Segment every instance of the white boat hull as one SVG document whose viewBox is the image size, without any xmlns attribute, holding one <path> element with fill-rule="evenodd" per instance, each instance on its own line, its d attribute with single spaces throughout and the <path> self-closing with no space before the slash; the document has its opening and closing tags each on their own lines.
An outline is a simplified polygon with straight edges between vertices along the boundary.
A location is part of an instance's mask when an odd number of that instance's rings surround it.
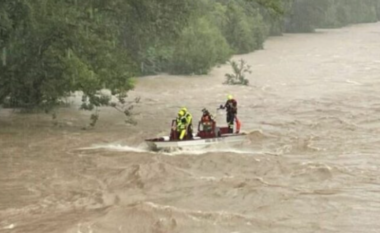
<svg viewBox="0 0 380 233">
<path fill-rule="evenodd" d="M 181 149 L 186 148 L 204 148 L 211 145 L 220 144 L 230 144 L 228 145 L 238 144 L 244 142 L 246 138 L 246 134 L 225 134 L 220 137 L 203 139 L 195 137 L 195 138 L 191 140 L 177 141 L 170 141 L 169 142 L 168 137 L 162 138 L 165 140 L 159 141 L 151 141 L 147 140 L 146 142 L 150 148 L 154 149 L 155 150 L 166 149 L 177 148 Z"/>
</svg>

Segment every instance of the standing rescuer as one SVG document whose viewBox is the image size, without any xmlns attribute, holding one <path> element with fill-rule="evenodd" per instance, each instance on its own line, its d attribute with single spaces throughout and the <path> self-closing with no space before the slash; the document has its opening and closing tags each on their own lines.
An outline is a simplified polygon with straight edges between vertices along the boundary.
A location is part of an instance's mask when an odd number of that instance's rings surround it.
<svg viewBox="0 0 380 233">
<path fill-rule="evenodd" d="M 239 133 L 241 124 L 237 117 L 237 102 L 230 93 L 227 97 L 227 100 L 225 104 L 220 106 L 221 109 L 226 109 L 226 120 L 229 128 L 229 132 L 232 133 L 233 133 L 234 125 L 234 121 L 236 121 L 236 125 L 237 125 L 236 129 L 236 133 Z"/>
</svg>

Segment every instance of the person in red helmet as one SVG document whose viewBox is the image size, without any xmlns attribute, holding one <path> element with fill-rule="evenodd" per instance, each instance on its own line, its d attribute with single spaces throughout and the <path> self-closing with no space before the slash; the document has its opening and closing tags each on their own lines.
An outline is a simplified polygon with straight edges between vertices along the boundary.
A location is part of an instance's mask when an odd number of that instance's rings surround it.
<svg viewBox="0 0 380 233">
<path fill-rule="evenodd" d="M 226 120 L 229 128 L 229 132 L 232 133 L 233 133 L 234 125 L 235 120 L 237 125 L 236 129 L 236 133 L 239 133 L 241 124 L 237 117 L 237 102 L 230 93 L 227 97 L 227 100 L 225 104 L 220 106 L 221 109 L 226 109 Z"/>
</svg>

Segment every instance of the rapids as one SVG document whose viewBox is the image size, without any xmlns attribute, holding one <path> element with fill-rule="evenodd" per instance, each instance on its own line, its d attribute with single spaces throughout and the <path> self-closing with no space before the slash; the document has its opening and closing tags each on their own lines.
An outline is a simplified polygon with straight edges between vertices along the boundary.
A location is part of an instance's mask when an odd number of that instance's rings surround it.
<svg viewBox="0 0 380 233">
<path fill-rule="evenodd" d="M 141 101 L 133 110 L 137 125 L 125 124 L 123 116 L 113 109 L 102 109 L 97 128 L 86 130 L 81 129 L 88 121 L 88 113 L 65 107 L 60 110 L 57 122 L 53 124 L 49 116 L 42 114 L 16 114 L 8 109 L 0 109 L 0 232 L 31 233 L 97 233 L 106 232 L 157 233 L 253 233 L 305 233 L 309 232 L 376 233 L 380 231 L 380 169 L 380 116 L 380 23 L 351 26 L 332 30 L 320 30 L 313 34 L 291 34 L 270 38 L 265 45 L 265 49 L 251 54 L 236 56 L 232 59 L 245 59 L 252 67 L 252 73 L 248 76 L 251 86 L 223 86 L 224 74 L 230 71 L 230 66 L 215 67 L 209 75 L 188 77 L 162 75 L 140 78 L 134 91 L 129 92 L 130 99 L 141 96 Z M 219 124 L 225 123 L 224 114 L 216 112 L 216 107 L 223 103 L 228 93 L 234 94 L 239 106 L 239 118 L 243 123 L 242 130 L 249 133 L 249 140 L 239 148 L 223 147 L 197 151 L 178 151 L 167 153 L 148 152 L 142 141 L 146 138 L 167 134 L 172 120 L 181 106 L 186 106 L 197 120 L 200 116 L 204 106 L 217 115 Z"/>
</svg>

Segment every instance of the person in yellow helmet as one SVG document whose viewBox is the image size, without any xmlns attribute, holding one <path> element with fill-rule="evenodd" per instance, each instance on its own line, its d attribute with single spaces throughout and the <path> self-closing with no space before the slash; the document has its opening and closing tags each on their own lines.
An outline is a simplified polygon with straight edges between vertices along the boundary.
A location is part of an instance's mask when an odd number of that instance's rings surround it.
<svg viewBox="0 0 380 233">
<path fill-rule="evenodd" d="M 221 109 L 226 109 L 227 114 L 226 117 L 226 121 L 227 121 L 230 133 L 233 133 L 234 123 L 235 120 L 237 124 L 236 134 L 237 133 L 239 133 L 241 124 L 237 117 L 237 102 L 230 93 L 227 96 L 227 100 L 225 104 L 220 106 Z"/>
<path fill-rule="evenodd" d="M 185 138 L 187 129 L 187 120 L 185 114 L 186 113 L 182 110 L 181 109 L 178 113 L 178 116 L 176 120 L 177 124 L 177 128 L 178 138 L 179 140 L 183 140 Z"/>
<path fill-rule="evenodd" d="M 188 111 L 186 107 L 182 107 L 181 110 L 182 111 L 183 111 L 185 116 L 187 125 L 186 124 L 186 129 L 187 137 L 191 139 L 193 137 L 192 120 L 192 116 L 189 111 Z"/>
</svg>

